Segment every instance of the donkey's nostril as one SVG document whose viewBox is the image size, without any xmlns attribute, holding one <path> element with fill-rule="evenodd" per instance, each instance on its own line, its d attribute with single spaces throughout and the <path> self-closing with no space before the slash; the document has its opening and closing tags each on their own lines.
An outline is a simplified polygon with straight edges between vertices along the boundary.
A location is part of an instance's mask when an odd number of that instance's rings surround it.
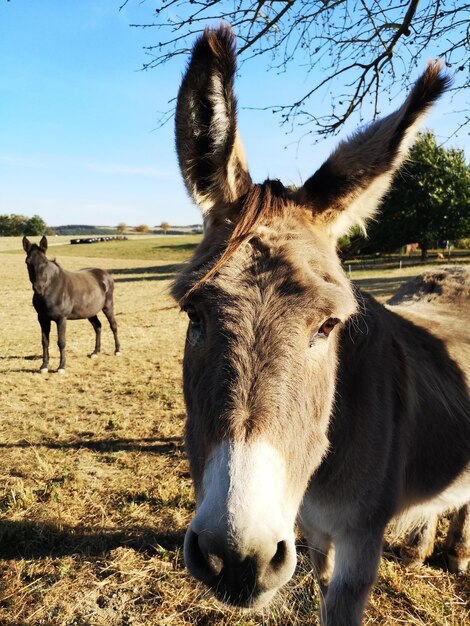
<svg viewBox="0 0 470 626">
<path fill-rule="evenodd" d="M 277 543 L 277 549 L 275 554 L 271 560 L 271 565 L 274 570 L 276 570 L 283 566 L 286 559 L 287 553 L 287 545 L 285 541 L 281 541 Z"/>
<path fill-rule="evenodd" d="M 188 565 L 195 575 L 199 578 L 203 580 L 213 577 L 217 577 L 223 570 L 223 560 L 215 554 L 208 552 L 205 548 L 201 539 L 201 536 L 189 528 L 187 532 L 186 547 L 187 555 L 190 561 Z"/>
<path fill-rule="evenodd" d="M 201 570 L 206 568 L 206 560 L 204 555 L 200 547 L 199 542 L 199 535 L 190 529 L 188 529 L 186 541 L 187 547 L 188 556 L 190 557 L 191 561 L 193 567 Z"/>
</svg>

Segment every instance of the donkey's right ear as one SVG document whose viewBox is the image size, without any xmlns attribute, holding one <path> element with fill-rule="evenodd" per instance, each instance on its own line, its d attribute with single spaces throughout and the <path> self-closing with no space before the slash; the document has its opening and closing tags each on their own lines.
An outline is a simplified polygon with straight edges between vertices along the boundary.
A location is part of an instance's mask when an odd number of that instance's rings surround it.
<svg viewBox="0 0 470 626">
<path fill-rule="evenodd" d="M 347 233 L 351 226 L 360 225 L 364 230 L 366 221 L 373 217 L 381 200 L 392 184 L 393 175 L 404 160 L 410 147 L 427 112 L 433 104 L 451 84 L 451 78 L 444 73 L 440 62 L 430 62 L 426 70 L 418 79 L 404 103 L 398 110 L 384 118 L 374 122 L 354 135 L 349 140 L 341 142 L 331 156 L 305 183 L 296 193 L 295 199 L 300 204 L 310 208 L 315 222 L 324 226 L 327 231 L 336 238 Z"/>
<path fill-rule="evenodd" d="M 31 243 L 25 235 L 22 240 L 22 244 L 26 254 L 29 254 L 32 244 Z"/>
<path fill-rule="evenodd" d="M 48 247 L 48 243 L 47 239 L 45 235 L 43 235 L 40 241 L 39 246 L 42 252 L 44 253 L 46 252 Z"/>
<path fill-rule="evenodd" d="M 202 212 L 206 224 L 216 217 L 225 215 L 227 207 L 247 192 L 252 185 L 242 145 L 238 135 L 235 97 L 233 93 L 233 85 L 236 63 L 235 37 L 229 26 L 220 26 L 217 30 L 207 29 L 194 45 L 191 58 L 179 91 L 176 110 L 176 146 L 180 168 L 189 193 Z"/>
</svg>

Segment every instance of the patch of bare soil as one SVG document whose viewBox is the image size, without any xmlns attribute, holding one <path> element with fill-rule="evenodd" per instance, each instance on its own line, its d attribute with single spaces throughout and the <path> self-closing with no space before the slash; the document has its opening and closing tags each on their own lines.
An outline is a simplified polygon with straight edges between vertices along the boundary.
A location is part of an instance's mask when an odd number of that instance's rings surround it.
<svg viewBox="0 0 470 626">
<path fill-rule="evenodd" d="M 467 267 L 461 266 L 446 266 L 433 269 L 425 272 L 403 284 L 387 302 L 390 305 L 407 305 L 419 302 L 430 302 L 444 304 L 453 304 L 470 297 L 470 271 Z"/>
</svg>

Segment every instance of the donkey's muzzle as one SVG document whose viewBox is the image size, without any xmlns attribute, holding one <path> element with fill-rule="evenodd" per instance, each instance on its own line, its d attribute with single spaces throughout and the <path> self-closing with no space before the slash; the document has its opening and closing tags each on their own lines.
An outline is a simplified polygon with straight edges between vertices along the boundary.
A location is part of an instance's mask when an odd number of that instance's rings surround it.
<svg viewBox="0 0 470 626">
<path fill-rule="evenodd" d="M 230 541 L 221 541 L 211 533 L 203 532 L 199 535 L 189 527 L 185 539 L 185 559 L 188 569 L 193 576 L 210 587 L 218 600 L 230 605 L 245 608 L 260 608 L 268 602 L 280 586 L 289 580 L 292 575 L 296 560 L 294 546 L 283 540 L 276 542 L 266 542 L 256 548 L 241 550 Z"/>
<path fill-rule="evenodd" d="M 40 281 L 36 280 L 36 281 L 33 285 L 33 289 L 36 294 L 41 297 L 45 295 L 47 285 L 46 281 Z"/>
</svg>

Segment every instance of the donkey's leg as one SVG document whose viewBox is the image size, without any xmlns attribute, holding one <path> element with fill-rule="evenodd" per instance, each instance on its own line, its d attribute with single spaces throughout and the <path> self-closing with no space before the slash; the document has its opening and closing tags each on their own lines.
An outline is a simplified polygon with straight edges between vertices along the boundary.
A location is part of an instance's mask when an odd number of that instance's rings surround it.
<svg viewBox="0 0 470 626">
<path fill-rule="evenodd" d="M 95 331 L 95 350 L 91 353 L 91 357 L 97 356 L 100 352 L 101 342 L 101 323 L 98 317 L 96 315 L 88 319 L 93 327 Z"/>
<path fill-rule="evenodd" d="M 430 556 L 433 551 L 438 519 L 438 515 L 431 515 L 428 519 L 410 533 L 405 546 L 401 547 L 400 554 L 404 565 L 413 568 L 418 567 L 423 564 L 424 560 Z"/>
<path fill-rule="evenodd" d="M 105 305 L 103 308 L 103 312 L 108 320 L 109 323 L 114 336 L 115 346 L 115 355 L 119 357 L 121 353 L 120 350 L 120 345 L 118 337 L 117 329 L 117 325 L 114 314 L 113 303 L 112 298 L 105 303 Z"/>
<path fill-rule="evenodd" d="M 332 544 L 330 536 L 314 528 L 310 528 L 304 534 L 308 547 L 313 570 L 319 582 L 321 591 L 325 591 L 332 575 L 334 562 L 334 548 Z"/>
<path fill-rule="evenodd" d="M 64 373 L 65 369 L 65 347 L 66 343 L 65 339 L 66 327 L 66 318 L 61 318 L 57 320 L 58 340 L 58 345 L 60 353 L 60 361 L 58 371 L 58 373 Z"/>
<path fill-rule="evenodd" d="M 309 526 L 308 531 L 304 532 L 304 536 L 308 546 L 313 571 L 318 583 L 320 596 L 320 615 L 325 612 L 325 598 L 329 582 L 333 571 L 334 561 L 334 548 L 332 544 L 330 536 Z"/>
<path fill-rule="evenodd" d="M 43 317 L 38 317 L 41 328 L 42 347 L 43 353 L 43 359 L 40 368 L 40 373 L 48 373 L 49 353 L 49 337 L 50 333 L 51 323 L 50 319 Z"/>
<path fill-rule="evenodd" d="M 333 539 L 335 546 L 335 563 L 332 577 L 321 612 L 321 626 L 360 626 L 364 609 L 372 586 L 375 581 L 382 549 L 383 528 L 378 529 L 359 532 L 352 532 L 347 535 Z"/>
<path fill-rule="evenodd" d="M 470 503 L 467 503 L 456 512 L 451 523 L 447 538 L 446 544 L 448 556 L 448 565 L 451 572 L 456 573 L 465 573 L 468 567 L 470 560 Z"/>
</svg>

